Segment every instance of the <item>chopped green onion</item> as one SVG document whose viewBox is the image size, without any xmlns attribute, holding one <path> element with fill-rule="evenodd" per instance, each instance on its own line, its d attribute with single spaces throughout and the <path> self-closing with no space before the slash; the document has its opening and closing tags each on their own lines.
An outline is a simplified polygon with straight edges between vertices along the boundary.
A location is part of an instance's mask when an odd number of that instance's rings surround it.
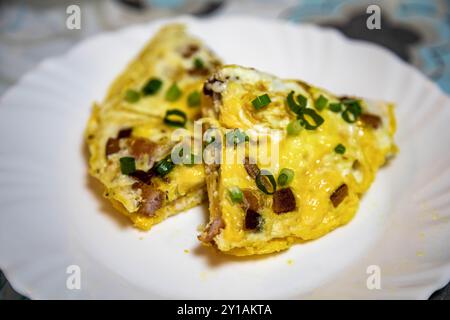
<svg viewBox="0 0 450 320">
<path fill-rule="evenodd" d="M 119 159 L 120 163 L 120 166 L 122 174 L 128 175 L 136 171 L 135 159 L 132 157 L 123 157 Z"/>
<path fill-rule="evenodd" d="M 263 192 L 270 195 L 275 193 L 276 189 L 276 182 L 274 176 L 272 175 L 270 171 L 262 169 L 256 177 L 255 181 L 258 188 Z"/>
<path fill-rule="evenodd" d="M 182 94 L 182 92 L 175 82 L 169 88 L 166 93 L 165 98 L 168 101 L 173 102 L 179 99 Z"/>
<path fill-rule="evenodd" d="M 264 94 L 257 97 L 253 100 L 252 99 L 252 104 L 256 110 L 258 110 L 268 105 L 271 101 L 271 100 L 268 94 Z"/>
<path fill-rule="evenodd" d="M 200 105 L 201 103 L 201 96 L 199 92 L 198 91 L 194 91 L 188 95 L 187 100 L 189 107 L 195 107 Z"/>
<path fill-rule="evenodd" d="M 162 86 L 162 82 L 160 79 L 156 78 L 151 78 L 145 85 L 142 90 L 143 94 L 146 95 L 153 95 L 157 93 L 161 87 Z"/>
<path fill-rule="evenodd" d="M 158 175 L 162 177 L 166 175 L 173 169 L 175 165 L 172 161 L 170 155 L 169 156 L 163 159 L 156 163 L 154 168 Z"/>
<path fill-rule="evenodd" d="M 202 69 L 204 67 L 204 63 L 202 59 L 198 58 L 195 58 L 194 61 L 194 67 L 197 69 Z"/>
<path fill-rule="evenodd" d="M 309 108 L 303 108 L 302 112 L 299 115 L 299 117 L 302 121 L 302 125 L 308 130 L 314 130 L 318 128 L 319 126 L 323 124 L 324 120 L 320 115 L 316 113 L 313 109 Z M 313 120 L 314 124 L 309 123 L 306 117 L 304 116 L 307 116 Z"/>
<path fill-rule="evenodd" d="M 361 107 L 358 102 L 359 101 L 353 100 L 349 100 L 345 103 L 346 107 L 346 108 L 344 112 L 342 113 L 342 117 L 345 121 L 349 123 L 353 123 L 357 121 L 358 117 L 361 115 L 362 111 Z"/>
<path fill-rule="evenodd" d="M 292 111 L 297 114 L 297 115 L 301 113 L 302 109 L 306 107 L 307 103 L 307 98 L 302 95 L 301 94 L 297 96 L 297 100 L 298 104 L 295 102 L 294 97 L 294 91 L 291 91 L 288 95 L 287 99 L 287 103 L 289 107 L 291 110 Z"/>
<path fill-rule="evenodd" d="M 125 94 L 124 98 L 127 102 L 132 103 L 139 101 L 140 97 L 140 93 L 139 92 L 135 90 L 130 89 L 126 91 Z"/>
<path fill-rule="evenodd" d="M 176 127 L 184 127 L 187 121 L 187 117 L 185 113 L 183 111 L 176 109 L 166 110 L 166 114 L 163 120 L 165 124 Z"/>
<path fill-rule="evenodd" d="M 285 186 L 291 183 L 294 177 L 294 171 L 290 169 L 286 168 L 283 168 L 280 172 L 278 178 L 278 185 L 283 186 Z"/>
<path fill-rule="evenodd" d="M 235 186 L 231 187 L 228 190 L 230 197 L 233 203 L 239 203 L 243 201 L 243 193 L 239 187 Z"/>
<path fill-rule="evenodd" d="M 318 99 L 316 101 L 315 105 L 316 109 L 320 111 L 324 109 L 327 105 L 329 100 L 322 95 L 320 95 Z"/>
<path fill-rule="evenodd" d="M 302 120 L 298 120 L 298 119 L 290 122 L 287 127 L 287 133 L 290 135 L 297 135 L 302 129 Z"/>
<path fill-rule="evenodd" d="M 340 103 L 331 103 L 329 105 L 329 109 L 333 112 L 337 112 L 335 113 L 341 112 L 342 108 L 342 104 Z"/>
<path fill-rule="evenodd" d="M 307 102 L 307 98 L 301 94 L 297 96 L 297 101 L 299 104 L 301 108 L 306 108 Z"/>
<path fill-rule="evenodd" d="M 341 144 L 339 144 L 334 148 L 336 149 L 334 149 L 336 153 L 340 154 L 344 154 L 346 150 L 345 146 Z"/>
</svg>

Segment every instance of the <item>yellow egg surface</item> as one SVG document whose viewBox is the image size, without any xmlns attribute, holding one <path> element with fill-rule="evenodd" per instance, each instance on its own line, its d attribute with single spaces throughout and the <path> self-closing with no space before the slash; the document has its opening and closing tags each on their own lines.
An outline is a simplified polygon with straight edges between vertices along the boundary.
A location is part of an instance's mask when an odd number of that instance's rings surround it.
<svg viewBox="0 0 450 320">
<path fill-rule="evenodd" d="M 214 146 L 221 150 L 221 163 L 206 166 L 208 192 L 210 204 L 210 221 L 199 237 L 205 244 L 212 244 L 220 251 L 234 255 L 266 254 L 289 248 L 292 244 L 318 238 L 351 220 L 357 211 L 361 198 L 371 185 L 378 169 L 398 151 L 393 139 L 395 129 L 394 104 L 353 97 L 339 97 L 324 90 L 296 80 L 284 80 L 257 70 L 229 64 L 221 68 L 206 81 L 204 91 L 210 103 L 203 107 L 204 116 L 211 118 L 211 127 L 217 127 L 223 138 Z M 246 141 L 228 144 L 226 135 L 232 129 L 238 129 L 247 135 Z"/>
</svg>

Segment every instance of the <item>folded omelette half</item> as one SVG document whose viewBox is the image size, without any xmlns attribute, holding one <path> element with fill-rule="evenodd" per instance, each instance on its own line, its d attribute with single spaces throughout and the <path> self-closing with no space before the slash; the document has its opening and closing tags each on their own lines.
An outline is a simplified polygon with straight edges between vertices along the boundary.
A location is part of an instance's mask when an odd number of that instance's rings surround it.
<svg viewBox="0 0 450 320">
<path fill-rule="evenodd" d="M 221 64 L 220 60 L 196 38 L 186 33 L 184 25 L 172 24 L 162 28 L 113 83 L 102 103 L 95 103 L 85 133 L 85 137 L 90 153 L 89 172 L 105 186 L 105 195 L 117 209 L 129 217 L 137 228 L 146 230 L 171 215 L 199 204 L 206 199 L 204 169 L 202 164 L 175 164 L 170 155 L 177 143 L 172 136 L 175 130 L 183 132 L 178 137 L 192 134 L 193 121 L 201 116 L 201 92 L 204 81 L 213 70 Z"/>
<path fill-rule="evenodd" d="M 219 163 L 210 161 L 205 167 L 210 205 L 210 221 L 198 238 L 203 242 L 213 245 L 223 252 L 234 255 L 266 254 L 289 248 L 293 243 L 317 238 L 350 221 L 357 211 L 362 195 L 367 191 L 374 179 L 378 169 L 398 151 L 393 141 L 395 129 L 394 106 L 390 103 L 354 97 L 340 97 L 297 80 L 284 80 L 254 69 L 231 65 L 222 67 L 206 81 L 203 90 L 206 102 L 203 107 L 203 114 L 210 119 L 210 126 L 218 130 L 222 138 L 213 140 L 209 153 L 219 151 Z"/>
</svg>

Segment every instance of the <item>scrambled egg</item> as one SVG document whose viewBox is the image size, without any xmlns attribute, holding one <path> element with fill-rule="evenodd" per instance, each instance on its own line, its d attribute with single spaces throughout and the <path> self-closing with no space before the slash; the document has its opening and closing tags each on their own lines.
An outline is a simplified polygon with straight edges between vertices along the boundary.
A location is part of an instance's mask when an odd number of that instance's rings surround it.
<svg viewBox="0 0 450 320">
<path fill-rule="evenodd" d="M 251 138 L 225 151 L 226 142 L 216 144 L 221 148 L 222 165 L 206 165 L 208 194 L 210 203 L 210 222 L 199 237 L 204 243 L 216 246 L 220 251 L 234 255 L 266 254 L 286 249 L 294 243 L 317 238 L 350 221 L 356 213 L 361 198 L 373 182 L 377 170 L 398 151 L 393 141 L 395 129 L 394 106 L 389 103 L 351 97 L 338 97 L 326 91 L 296 80 L 283 80 L 253 69 L 232 65 L 220 68 L 205 84 L 206 104 L 203 109 L 204 116 L 211 118 L 211 126 L 220 128 L 222 134 L 236 128 L 261 136 L 268 135 L 269 130 L 278 130 L 278 135 L 271 134 L 265 142 L 257 145 L 266 147 L 265 157 L 254 157 L 256 164 L 249 164 L 251 146 L 255 144 Z M 241 160 L 227 162 L 229 156 Z M 275 185 L 267 178 L 267 174 L 272 175 Z M 263 177 L 262 170 L 267 170 Z M 302 106 L 301 111 L 295 107 Z"/>
<path fill-rule="evenodd" d="M 199 204 L 206 199 L 204 169 L 201 164 L 192 165 L 174 164 L 167 158 L 178 141 L 172 141 L 171 136 L 174 130 L 185 127 L 185 135 L 191 135 L 193 122 L 201 116 L 201 95 L 202 85 L 207 76 L 222 62 L 197 39 L 187 34 L 183 25 L 173 24 L 162 28 L 112 84 L 103 102 L 94 104 L 85 134 L 86 141 L 90 151 L 89 170 L 90 174 L 102 182 L 106 188 L 105 195 L 117 209 L 128 216 L 138 228 L 146 230 L 169 216 Z"/>
</svg>

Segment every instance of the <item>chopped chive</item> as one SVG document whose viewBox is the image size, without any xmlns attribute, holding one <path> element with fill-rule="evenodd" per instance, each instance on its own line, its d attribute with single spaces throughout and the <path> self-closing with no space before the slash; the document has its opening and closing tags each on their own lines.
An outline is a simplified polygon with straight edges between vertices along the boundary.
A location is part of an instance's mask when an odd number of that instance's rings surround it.
<svg viewBox="0 0 450 320">
<path fill-rule="evenodd" d="M 353 123 L 357 121 L 358 117 L 361 115 L 362 111 L 361 106 L 360 106 L 358 101 L 355 100 L 351 100 L 344 103 L 346 106 L 346 108 L 342 114 L 342 118 L 347 122 L 349 123 Z"/>
<path fill-rule="evenodd" d="M 184 127 L 187 121 L 187 116 L 183 111 L 176 109 L 166 110 L 166 114 L 163 120 L 165 124 L 176 127 Z"/>
<path fill-rule="evenodd" d="M 301 120 L 294 120 L 290 122 L 287 127 L 287 133 L 290 135 L 297 135 L 302 129 L 302 127 Z"/>
<path fill-rule="evenodd" d="M 329 109 L 333 112 L 337 112 L 335 113 L 341 112 L 342 108 L 342 104 L 340 103 L 331 103 L 329 105 Z"/>
<path fill-rule="evenodd" d="M 252 99 L 252 104 L 256 110 L 258 110 L 268 105 L 271 101 L 270 96 L 269 98 L 268 94 L 264 94 L 257 97 L 253 100 Z"/>
<path fill-rule="evenodd" d="M 119 160 L 120 162 L 120 166 L 122 175 L 123 174 L 128 175 L 136 171 L 135 159 L 132 157 L 123 157 Z"/>
<path fill-rule="evenodd" d="M 201 97 L 200 92 L 196 91 L 194 91 L 190 93 L 187 98 L 187 102 L 189 107 L 195 107 L 200 105 L 201 103 Z"/>
<path fill-rule="evenodd" d="M 179 99 L 182 94 L 182 92 L 175 82 L 169 88 L 166 93 L 165 99 L 168 101 L 173 102 Z"/>
<path fill-rule="evenodd" d="M 302 124 L 305 129 L 310 130 L 314 130 L 318 128 L 319 126 L 323 124 L 324 120 L 320 115 L 316 113 L 313 109 L 309 108 L 303 108 L 302 112 L 299 114 L 299 118 L 302 120 Z M 305 116 L 312 119 L 315 123 L 310 123 Z"/>
<path fill-rule="evenodd" d="M 139 92 L 135 90 L 130 89 L 125 92 L 125 94 L 124 98 L 127 102 L 132 103 L 134 103 L 138 101 L 139 101 L 140 97 L 140 93 Z"/>
<path fill-rule="evenodd" d="M 334 148 L 336 149 L 334 149 L 336 153 L 340 154 L 344 154 L 346 150 L 345 146 L 341 144 L 339 144 Z"/>
<path fill-rule="evenodd" d="M 243 201 L 243 193 L 239 187 L 235 186 L 231 187 L 228 190 L 230 197 L 233 203 L 239 203 Z"/>
<path fill-rule="evenodd" d="M 280 172 L 278 178 L 278 185 L 283 186 L 285 186 L 291 183 L 294 177 L 294 171 L 290 169 L 286 168 L 283 168 Z"/>
<path fill-rule="evenodd" d="M 166 175 L 173 169 L 175 165 L 172 161 L 170 155 L 169 156 L 163 159 L 156 163 L 154 168 L 158 175 L 162 177 Z"/>
<path fill-rule="evenodd" d="M 306 107 L 307 103 L 307 98 L 301 94 L 297 95 L 297 99 L 296 97 L 298 103 L 295 102 L 294 97 L 294 91 L 292 91 L 288 94 L 287 101 L 288 107 L 297 115 L 301 113 L 302 109 Z"/>
<path fill-rule="evenodd" d="M 269 170 L 261 170 L 257 176 L 256 177 L 255 181 L 257 186 L 260 190 L 266 194 L 270 195 L 275 193 L 276 189 L 276 182 L 274 177 Z"/>
<path fill-rule="evenodd" d="M 318 99 L 316 101 L 315 105 L 316 109 L 320 111 L 324 109 L 327 105 L 329 100 L 322 95 L 320 95 Z"/>
<path fill-rule="evenodd" d="M 156 78 L 151 78 L 145 85 L 142 90 L 143 94 L 146 95 L 153 95 L 157 93 L 160 89 L 162 85 L 162 81 L 160 79 Z"/>
<path fill-rule="evenodd" d="M 307 104 L 307 98 L 304 96 L 300 94 L 297 97 L 297 101 L 299 104 L 301 108 L 306 108 Z"/>
<path fill-rule="evenodd" d="M 194 59 L 194 67 L 197 69 L 203 69 L 204 67 L 204 63 L 202 59 L 197 57 L 197 58 Z"/>
</svg>

